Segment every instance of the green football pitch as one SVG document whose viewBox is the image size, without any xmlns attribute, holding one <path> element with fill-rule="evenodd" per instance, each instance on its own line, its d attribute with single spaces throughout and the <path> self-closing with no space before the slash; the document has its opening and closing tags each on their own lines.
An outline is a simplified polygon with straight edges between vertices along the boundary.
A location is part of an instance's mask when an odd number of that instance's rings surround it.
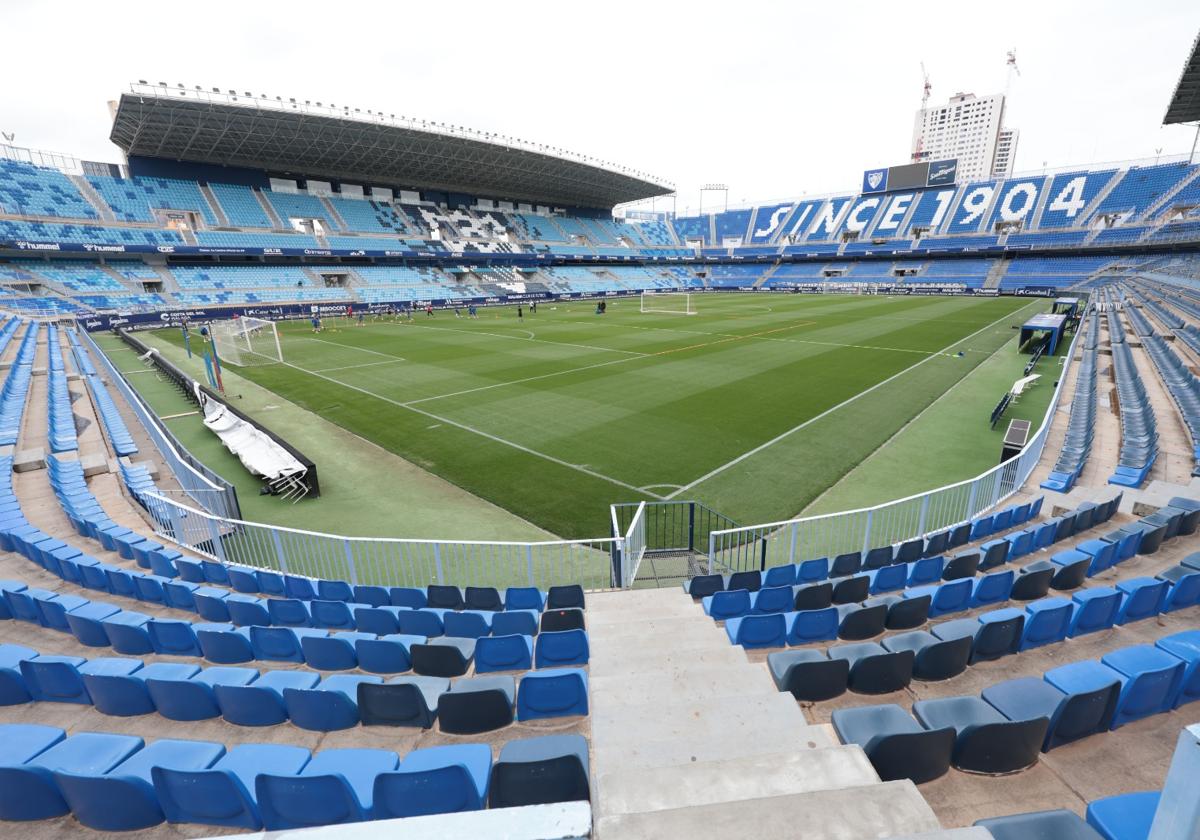
<svg viewBox="0 0 1200 840">
<path fill-rule="evenodd" d="M 317 335 L 306 321 L 279 324 L 283 362 L 239 366 L 238 373 L 306 409 L 562 537 L 607 536 L 609 503 L 663 499 L 697 500 L 741 523 L 792 517 L 893 437 L 901 428 L 1000 348 L 1013 353 L 1013 325 L 1039 305 L 1020 298 L 827 296 L 741 293 L 693 295 L 694 315 L 641 313 L 638 298 L 609 299 L 607 315 L 595 315 L 592 301 L 545 303 L 519 321 L 514 306 L 482 309 L 477 320 L 442 310 L 406 323 L 368 318 L 362 327 L 338 318 Z M 338 457 L 333 450 L 308 453 L 319 463 Z M 180 341 L 178 330 L 162 330 L 164 339 Z M 995 393 L 978 408 L 985 417 Z"/>
</svg>

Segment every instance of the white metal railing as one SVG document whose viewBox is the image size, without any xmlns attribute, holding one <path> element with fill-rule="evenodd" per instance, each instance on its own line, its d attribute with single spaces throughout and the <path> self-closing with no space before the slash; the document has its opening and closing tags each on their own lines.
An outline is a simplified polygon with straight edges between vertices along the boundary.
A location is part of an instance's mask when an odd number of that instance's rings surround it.
<svg viewBox="0 0 1200 840">
<path fill-rule="evenodd" d="M 646 529 L 646 502 L 642 501 L 638 505 L 624 537 L 624 548 L 621 565 L 622 575 L 622 588 L 630 588 L 636 578 L 640 564 L 647 550 Z"/>
<path fill-rule="evenodd" d="M 590 590 L 620 586 L 613 573 L 624 542 L 621 538 L 521 542 L 509 541 L 435 540 L 343 536 L 231 519 L 211 514 L 154 492 L 141 495 L 157 535 L 207 557 L 227 563 L 311 577 L 388 586 L 424 586 L 430 584 L 447 584 L 504 587 L 524 584 L 544 589 L 552 585 L 579 584 Z"/>
<path fill-rule="evenodd" d="M 107 380 L 115 384 L 142 427 L 155 445 L 167 467 L 188 497 L 207 511 L 218 516 L 235 518 L 241 515 L 233 486 L 177 445 L 172 435 L 160 425 L 156 417 L 86 330 L 78 330 L 82 342 L 99 361 Z"/>
<path fill-rule="evenodd" d="M 1018 455 L 974 478 L 868 508 L 714 531 L 710 533 L 707 563 L 709 573 L 757 569 L 869 549 L 920 537 L 963 523 L 1006 500 L 1024 485 L 1040 460 L 1072 362 L 1079 333 L 1077 332 L 1064 358 L 1057 386 L 1038 430 Z"/>
</svg>

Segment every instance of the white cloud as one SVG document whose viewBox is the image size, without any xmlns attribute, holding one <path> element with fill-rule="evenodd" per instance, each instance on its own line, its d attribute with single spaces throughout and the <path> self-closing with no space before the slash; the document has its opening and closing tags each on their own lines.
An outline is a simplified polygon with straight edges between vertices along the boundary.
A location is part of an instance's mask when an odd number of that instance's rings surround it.
<svg viewBox="0 0 1200 840">
<path fill-rule="evenodd" d="M 17 134 L 16 144 L 101 160 L 118 160 L 120 152 L 108 142 L 108 102 L 135 79 L 233 88 L 400 113 L 534 140 L 656 173 L 680 186 L 680 207 L 695 206 L 701 182 L 729 183 L 731 204 L 855 187 L 864 168 L 904 162 L 921 90 L 921 60 L 931 72 L 935 102 L 961 89 L 983 94 L 1005 89 L 1005 51 L 1016 46 L 1022 75 L 1013 85 L 1009 124 L 1021 129 L 1017 169 L 1061 166 L 1187 152 L 1194 136 L 1189 128 L 1160 126 L 1163 114 L 1200 20 L 1195 0 L 1056 2 L 1015 0 L 1002 6 L 934 0 L 925 3 L 693 2 L 474 2 L 407 3 L 213 0 L 198 6 L 134 0 L 119 3 L 3 1 L 0 22 L 5 33 L 6 79 L 0 129 Z"/>
</svg>

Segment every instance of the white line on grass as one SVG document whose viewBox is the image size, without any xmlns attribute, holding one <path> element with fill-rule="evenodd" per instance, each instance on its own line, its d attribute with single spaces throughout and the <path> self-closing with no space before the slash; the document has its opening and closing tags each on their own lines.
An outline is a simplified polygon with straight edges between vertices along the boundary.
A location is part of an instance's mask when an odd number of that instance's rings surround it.
<svg viewBox="0 0 1200 840">
<path fill-rule="evenodd" d="M 406 361 L 404 358 L 397 357 L 393 359 L 376 362 L 366 363 L 314 370 L 313 373 L 323 373 L 385 365 Z"/>
<path fill-rule="evenodd" d="M 950 349 L 972 338 L 1015 314 L 1011 311 L 973 333 L 954 342 L 935 354 L 930 355 L 901 370 L 895 374 L 856 394 L 840 403 L 801 423 L 718 467 L 667 496 L 669 500 L 717 475 L 768 448 L 797 432 L 907 373 L 937 357 L 947 355 Z"/>
<path fill-rule="evenodd" d="M 420 328 L 459 332 L 477 335 L 481 335 L 519 341 L 529 341 L 567 347 L 625 354 L 632 356 L 646 356 L 651 354 L 635 351 L 591 345 L 561 342 L 535 338 L 532 333 L 526 330 L 520 330 L 527 333 L 528 337 L 458 328 L 442 327 L 426 324 L 419 324 Z"/>
<path fill-rule="evenodd" d="M 641 490 L 637 487 L 590 469 L 558 458 L 456 421 L 392 399 L 363 388 L 296 365 L 285 361 L 284 365 L 316 377 L 424 416 L 428 418 L 472 433 L 529 454 L 602 480 L 634 492 L 640 492 L 661 500 L 665 497 Z"/>
<path fill-rule="evenodd" d="M 533 376 L 486 385 L 409 401 L 402 404 L 406 407 L 427 402 L 465 395 L 513 385 L 521 384 L 588 370 L 632 361 L 639 357 L 627 357 L 540 375 Z"/>
</svg>

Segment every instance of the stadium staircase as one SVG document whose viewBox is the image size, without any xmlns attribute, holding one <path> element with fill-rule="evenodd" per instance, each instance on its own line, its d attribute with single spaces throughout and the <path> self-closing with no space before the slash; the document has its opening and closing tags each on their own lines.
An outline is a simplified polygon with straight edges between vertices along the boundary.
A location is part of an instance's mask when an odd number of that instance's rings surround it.
<svg viewBox="0 0 1200 840">
<path fill-rule="evenodd" d="M 1140 221 L 1150 220 L 1158 214 L 1183 190 L 1195 181 L 1200 174 L 1200 169 L 1195 169 L 1187 177 L 1180 179 L 1175 186 L 1156 201 L 1151 204 L 1140 217 Z"/>
<path fill-rule="evenodd" d="M 348 231 L 351 230 L 327 196 L 321 196 L 320 201 L 322 206 L 341 231 Z"/>
<path fill-rule="evenodd" d="M 1051 184 L 1054 176 L 1048 176 L 1045 182 L 1046 186 L 1039 190 L 1039 197 L 1032 213 L 1030 214 L 1029 219 L 1022 227 L 1022 232 L 1040 229 L 1042 219 L 1046 205 L 1051 201 L 1050 197 L 1053 190 L 1048 188 Z"/>
<path fill-rule="evenodd" d="M 66 176 L 96 211 L 101 222 L 115 223 L 116 219 L 110 207 L 82 175 L 67 174 Z"/>
<path fill-rule="evenodd" d="M 589 670 L 592 717 L 595 838 L 633 840 L 656 838 L 725 838 L 741 836 L 749 829 L 761 840 L 802 836 L 808 840 L 843 838 L 889 838 L 940 830 L 936 816 L 910 781 L 882 783 L 858 746 L 841 746 L 829 727 L 810 725 L 791 694 L 779 691 L 762 664 L 750 662 L 741 648 L 730 645 L 723 631 L 677 588 L 598 593 L 588 596 Z M 928 837 L 973 837 L 972 833 L 940 832 Z"/>
<path fill-rule="evenodd" d="M 781 265 L 780 263 L 775 263 L 769 267 L 767 271 L 753 284 L 751 288 L 762 288 L 769 280 L 774 273 L 778 270 Z"/>
<path fill-rule="evenodd" d="M 260 190 L 256 189 L 250 190 L 271 223 L 274 230 L 288 230 L 289 226 L 285 225 L 273 207 Z"/>
<path fill-rule="evenodd" d="M 219 202 L 209 186 L 205 183 L 201 183 L 198 188 L 205 199 L 219 226 L 226 227 L 230 226 L 230 222 Z"/>
<path fill-rule="evenodd" d="M 141 284 L 136 281 L 127 278 L 107 264 L 96 264 L 97 268 L 120 283 L 127 291 L 140 294 L 145 292 Z"/>
<path fill-rule="evenodd" d="M 1011 259 L 1001 259 L 993 262 L 987 274 L 982 288 L 987 289 L 995 289 L 999 287 L 1009 266 L 1011 263 Z"/>
<path fill-rule="evenodd" d="M 1128 167 L 1119 170 L 1080 213 L 1076 221 L 1076 227 L 1084 227 L 1096 210 L 1128 173 Z"/>
</svg>

